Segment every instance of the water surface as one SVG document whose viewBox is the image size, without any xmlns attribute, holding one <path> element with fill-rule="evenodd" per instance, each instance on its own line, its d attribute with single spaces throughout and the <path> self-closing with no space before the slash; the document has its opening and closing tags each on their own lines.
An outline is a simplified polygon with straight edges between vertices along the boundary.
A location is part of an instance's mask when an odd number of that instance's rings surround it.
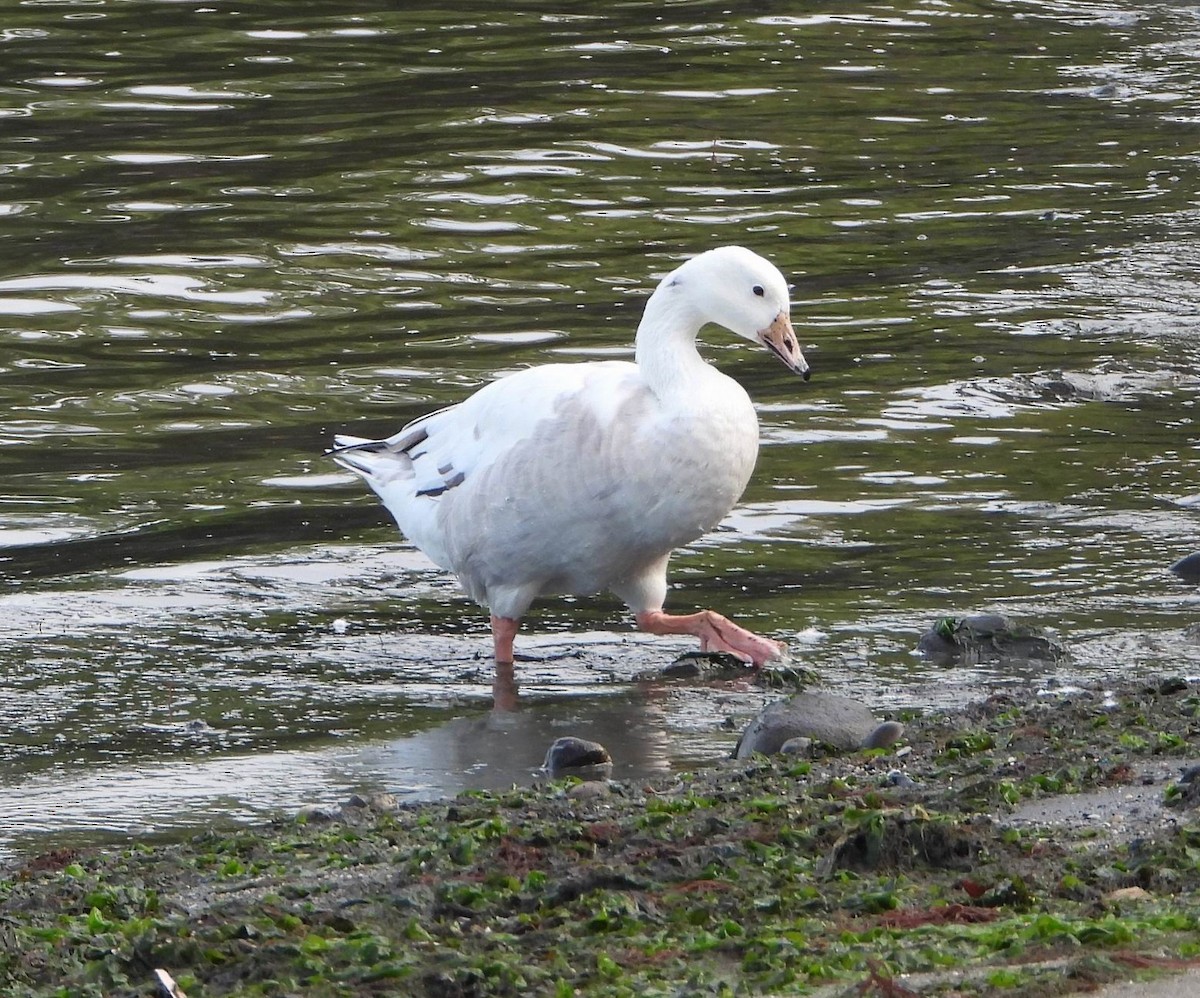
<svg viewBox="0 0 1200 998">
<path fill-rule="evenodd" d="M 530 778 L 556 733 L 601 736 L 627 779 L 719 757 L 766 694 L 747 684 L 648 686 L 631 681 L 687 645 L 636 636 L 613 598 L 542 603 L 529 621 L 520 671 L 527 708 L 512 719 L 490 717 L 487 620 L 402 540 L 370 493 L 320 455 L 334 431 L 380 435 L 507 372 L 543 362 L 628 355 L 641 304 L 659 276 L 693 251 L 741 242 L 772 258 L 795 284 L 794 319 L 816 373 L 808 385 L 718 331 L 706 336 L 710 360 L 744 381 L 759 406 L 765 445 L 745 501 L 720 530 L 675 557 L 671 609 L 712 606 L 783 640 L 833 685 L 884 707 L 959 702 L 999 686 L 1198 668 L 1197 593 L 1165 571 L 1197 543 L 1200 221 L 1200 13 L 1183 5 L 941 1 L 771 10 L 755 4 L 626 3 L 588 14 L 555 5 L 209 4 L 24 0 L 0 28 L 0 255 L 0 576 L 0 779 L 7 841 L 39 846 L 69 836 L 168 830 L 382 790 L 421 797 Z M 1069 663 L 945 670 L 912 655 L 918 633 L 941 614 L 987 609 L 1053 630 L 1075 653 Z"/>
</svg>

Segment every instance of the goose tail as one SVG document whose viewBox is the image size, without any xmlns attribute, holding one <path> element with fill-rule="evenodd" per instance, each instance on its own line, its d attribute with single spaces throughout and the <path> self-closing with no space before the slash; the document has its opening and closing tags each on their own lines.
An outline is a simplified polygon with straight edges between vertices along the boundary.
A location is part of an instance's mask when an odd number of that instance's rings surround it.
<svg viewBox="0 0 1200 998">
<path fill-rule="evenodd" d="M 385 440 L 373 440 L 347 435 L 336 435 L 334 441 L 334 447 L 326 451 L 326 455 L 342 466 L 364 478 L 374 488 L 386 485 L 399 479 L 413 479 L 412 461 L 406 453 L 392 449 Z"/>
</svg>

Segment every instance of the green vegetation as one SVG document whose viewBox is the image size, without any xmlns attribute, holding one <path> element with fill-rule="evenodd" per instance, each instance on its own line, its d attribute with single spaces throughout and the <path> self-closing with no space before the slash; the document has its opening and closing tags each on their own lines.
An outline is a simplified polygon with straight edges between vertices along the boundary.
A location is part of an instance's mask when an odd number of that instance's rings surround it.
<svg viewBox="0 0 1200 998">
<path fill-rule="evenodd" d="M 773 994 L 804 993 L 826 984 L 860 984 L 864 994 L 899 994 L 899 975 L 920 975 L 920 993 L 1054 995 L 1137 969 L 1167 968 L 1200 955 L 1200 828 L 1183 810 L 1177 823 L 1145 812 L 1186 803 L 1187 794 L 1164 783 L 1138 822 L 1113 827 L 1081 819 L 1051 828 L 1004 821 L 1016 804 L 1053 795 L 1127 787 L 1148 754 L 1181 755 L 1197 733 L 1196 700 L 1172 683 L 1120 690 L 1115 706 L 1094 691 L 1030 703 L 999 695 L 958 715 L 910 719 L 905 747 L 850 756 L 729 763 L 659 783 L 584 794 L 568 782 L 411 807 L 347 806 L 337 818 L 317 814 L 171 843 L 31 856 L 0 880 L 0 991 L 14 998 L 153 994 L 155 967 L 168 970 L 188 996 L 342 996 L 375 994 L 613 996 Z"/>
</svg>

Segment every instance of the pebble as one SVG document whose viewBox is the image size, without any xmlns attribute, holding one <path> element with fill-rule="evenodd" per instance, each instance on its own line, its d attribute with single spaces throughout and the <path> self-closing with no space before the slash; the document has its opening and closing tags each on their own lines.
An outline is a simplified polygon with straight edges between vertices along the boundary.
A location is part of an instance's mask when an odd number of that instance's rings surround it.
<svg viewBox="0 0 1200 998">
<path fill-rule="evenodd" d="M 611 786 L 606 782 L 592 781 L 580 782 L 566 791 L 566 796 L 573 799 L 582 800 L 594 799 L 611 796 L 613 792 Z"/>
<path fill-rule="evenodd" d="M 813 744 L 813 739 L 805 737 L 793 737 L 786 740 L 779 748 L 779 753 L 784 755 L 799 756 L 808 754 Z"/>
<path fill-rule="evenodd" d="M 354 808 L 370 808 L 380 811 L 394 810 L 398 805 L 398 800 L 394 795 L 386 793 L 373 794 L 368 798 L 356 793 L 350 796 L 343 806 Z"/>
<path fill-rule="evenodd" d="M 565 776 L 575 776 L 584 780 L 607 780 L 612 774 L 613 762 L 606 748 L 600 743 L 572 736 L 564 736 L 555 740 L 548 749 L 542 769 L 555 779 Z"/>
<path fill-rule="evenodd" d="M 1137 901 L 1148 900 L 1152 898 L 1151 893 L 1139 886 L 1131 886 L 1113 890 L 1105 894 L 1103 897 L 1105 901 Z"/>
<path fill-rule="evenodd" d="M 297 820 L 312 823 L 334 821 L 340 816 L 335 809 L 313 804 L 302 806 L 296 813 Z"/>
</svg>

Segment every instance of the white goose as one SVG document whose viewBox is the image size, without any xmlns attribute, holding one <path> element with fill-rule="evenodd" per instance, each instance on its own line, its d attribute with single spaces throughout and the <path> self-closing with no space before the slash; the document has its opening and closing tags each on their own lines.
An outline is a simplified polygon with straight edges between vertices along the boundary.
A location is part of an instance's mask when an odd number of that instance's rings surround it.
<svg viewBox="0 0 1200 998">
<path fill-rule="evenodd" d="M 394 517 L 403 533 L 433 561 L 454 573 L 467 594 L 490 611 L 497 670 L 510 670 L 520 620 L 536 597 L 547 594 L 589 595 L 608 589 L 629 605 L 641 630 L 656 634 L 690 634 L 699 637 L 702 650 L 728 652 L 759 667 L 783 649 L 709 609 L 682 616 L 663 612 L 670 552 L 714 528 L 740 497 L 755 466 L 759 427 L 750 398 L 739 384 L 705 362 L 696 350 L 696 336 L 710 322 L 766 347 L 807 381 L 810 372 L 790 324 L 788 285 L 775 266 L 745 248 L 729 246 L 701 253 L 667 275 L 648 300 L 637 332 L 635 360 L 542 365 L 496 380 L 460 403 L 418 419 L 383 441 L 338 435 L 332 457 L 365 479 Z"/>
</svg>

